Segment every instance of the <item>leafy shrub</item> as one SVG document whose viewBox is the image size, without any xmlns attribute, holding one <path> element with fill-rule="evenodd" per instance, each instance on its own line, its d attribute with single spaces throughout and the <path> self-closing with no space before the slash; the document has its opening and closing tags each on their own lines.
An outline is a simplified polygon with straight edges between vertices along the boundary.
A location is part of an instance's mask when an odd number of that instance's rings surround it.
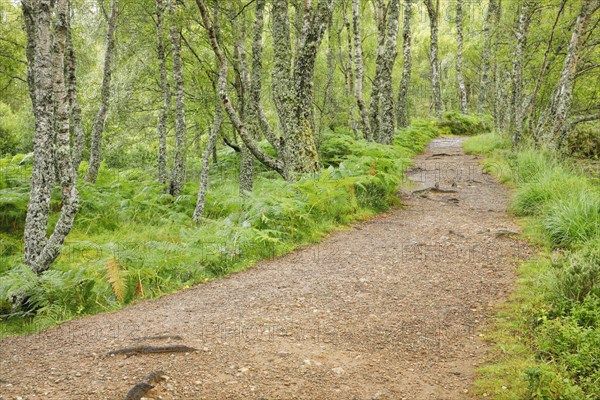
<svg viewBox="0 0 600 400">
<path fill-rule="evenodd" d="M 598 124 L 582 124 L 576 127 L 571 133 L 568 138 L 568 152 L 572 155 L 578 157 L 600 159 L 600 136 L 598 132 Z"/>
<path fill-rule="evenodd" d="M 490 116 L 465 115 L 458 112 L 447 112 L 443 117 L 439 124 L 440 128 L 447 129 L 449 133 L 456 135 L 477 135 L 491 132 L 493 124 L 493 121 Z"/>
</svg>

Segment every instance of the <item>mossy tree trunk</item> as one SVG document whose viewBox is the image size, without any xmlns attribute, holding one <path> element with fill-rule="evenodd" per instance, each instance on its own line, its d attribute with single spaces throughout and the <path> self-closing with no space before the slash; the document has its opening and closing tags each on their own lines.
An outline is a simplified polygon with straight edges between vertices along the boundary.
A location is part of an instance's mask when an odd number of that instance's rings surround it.
<svg viewBox="0 0 600 400">
<path fill-rule="evenodd" d="M 399 127 L 406 127 L 410 124 L 410 120 L 408 110 L 408 94 L 410 85 L 412 68 L 411 41 L 412 42 L 411 22 L 412 12 L 412 0 L 404 0 L 404 5 L 403 10 L 404 14 L 403 19 L 403 70 L 398 94 L 398 98 L 396 107 L 397 123 Z"/>
<path fill-rule="evenodd" d="M 463 0 L 457 0 L 456 7 L 457 44 L 456 63 L 459 97 L 459 109 L 462 114 L 468 114 L 467 105 L 467 95 L 463 72 Z"/>
<path fill-rule="evenodd" d="M 440 0 L 425 0 L 425 3 L 430 23 L 430 53 L 429 51 L 431 70 L 431 81 L 433 100 L 433 105 L 434 115 L 439 118 L 443 112 L 443 105 L 441 97 L 441 68 L 439 58 L 438 38 L 440 7 Z"/>
<path fill-rule="evenodd" d="M 167 180 L 167 147 L 166 138 L 167 120 L 171 107 L 171 97 L 170 90 L 167 78 L 165 48 L 163 33 L 164 27 L 164 17 L 165 5 L 162 0 L 156 0 L 156 8 L 157 48 L 157 52 L 159 67 L 159 75 L 162 98 L 162 105 L 159 116 L 157 129 L 158 141 L 157 170 L 159 183 L 166 184 Z"/>
<path fill-rule="evenodd" d="M 34 148 L 34 160 L 32 169 L 30 199 L 27 212 L 24 236 L 24 261 L 37 275 L 47 270 L 60 253 L 61 246 L 72 227 L 78 208 L 79 195 L 76 188 L 70 148 L 70 113 L 67 87 L 65 77 L 65 54 L 68 32 L 68 0 L 58 0 L 55 5 L 51 0 L 27 1 L 22 2 L 31 14 L 31 18 L 26 18 L 26 24 L 33 23 L 35 27 L 28 39 L 33 41 L 34 56 L 30 68 L 31 81 L 34 85 L 35 106 L 34 111 L 35 125 Z M 46 236 L 50 207 L 50 198 L 54 173 L 55 165 L 62 195 L 62 203 L 59 218 L 49 238 Z M 56 21 L 54 25 L 54 36 L 52 26 L 52 14 L 56 7 Z"/>
<path fill-rule="evenodd" d="M 360 23 L 360 0 L 353 0 L 352 5 L 353 44 L 354 48 L 354 66 L 356 74 L 356 78 L 354 82 L 354 94 L 359 112 L 359 114 L 362 132 L 365 139 L 371 141 L 373 138 L 370 126 L 367 107 L 363 94 L 364 74 L 364 61 L 362 47 L 362 39 Z"/>
</svg>

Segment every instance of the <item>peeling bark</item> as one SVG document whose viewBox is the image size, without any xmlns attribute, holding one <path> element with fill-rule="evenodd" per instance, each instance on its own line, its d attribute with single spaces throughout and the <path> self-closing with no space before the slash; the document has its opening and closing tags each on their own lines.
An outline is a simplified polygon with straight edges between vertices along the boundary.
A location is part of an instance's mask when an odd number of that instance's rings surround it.
<svg viewBox="0 0 600 400">
<path fill-rule="evenodd" d="M 397 123 L 399 127 L 406 127 L 410 124 L 410 120 L 408 112 L 408 93 L 410 85 L 412 66 L 411 45 L 412 37 L 411 28 L 412 6 L 412 0 L 404 0 L 403 36 L 403 70 L 399 90 L 396 109 L 397 119 Z"/>
<path fill-rule="evenodd" d="M 456 52 L 457 62 L 456 66 L 457 70 L 457 75 L 459 94 L 459 109 L 462 114 L 468 114 L 467 105 L 467 96 L 463 72 L 463 0 L 457 0 L 456 7 L 457 40 L 457 54 Z"/>
<path fill-rule="evenodd" d="M 110 86 L 112 74 L 112 60 L 114 49 L 114 41 L 117 19 L 117 0 L 112 0 L 106 37 L 106 45 L 103 77 L 101 89 L 101 104 L 93 124 L 91 138 L 89 166 L 84 180 L 95 184 L 100 166 L 103 131 L 109 106 L 110 96 Z"/>
</svg>

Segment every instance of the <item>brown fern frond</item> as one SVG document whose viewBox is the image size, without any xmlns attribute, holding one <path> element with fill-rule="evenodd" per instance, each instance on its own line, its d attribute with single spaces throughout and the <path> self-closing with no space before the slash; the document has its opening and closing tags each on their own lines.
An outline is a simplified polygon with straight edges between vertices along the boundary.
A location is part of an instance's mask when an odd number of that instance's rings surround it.
<svg viewBox="0 0 600 400">
<path fill-rule="evenodd" d="M 106 264 L 106 276 L 109 283 L 111 284 L 113 291 L 119 302 L 123 302 L 125 296 L 127 283 L 124 277 L 124 271 L 121 270 L 116 261 L 113 259 Z"/>
</svg>

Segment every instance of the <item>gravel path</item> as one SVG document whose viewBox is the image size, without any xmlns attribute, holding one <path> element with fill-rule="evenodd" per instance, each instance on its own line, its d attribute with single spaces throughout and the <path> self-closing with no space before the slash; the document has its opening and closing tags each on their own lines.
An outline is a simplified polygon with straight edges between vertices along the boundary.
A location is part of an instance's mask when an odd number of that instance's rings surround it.
<svg viewBox="0 0 600 400">
<path fill-rule="evenodd" d="M 0 399 L 123 399 L 128 391 L 152 371 L 163 370 L 166 376 L 146 397 L 157 399 L 339 399 L 441 400 L 471 398 L 471 385 L 486 348 L 479 335 L 493 304 L 506 297 L 514 280 L 515 260 L 527 258 L 532 251 L 510 234 L 519 230 L 506 214 L 509 192 L 482 171 L 475 156 L 463 155 L 460 138 L 441 138 L 434 140 L 409 173 L 410 179 L 399 194 L 407 206 L 334 234 L 317 245 L 304 247 L 282 257 L 260 263 L 249 270 L 155 300 L 145 301 L 122 310 L 71 321 L 35 335 L 5 339 L 0 342 Z M 184 345 L 198 350 L 188 352 L 105 356 L 108 351 L 139 345 L 149 346 Z"/>
</svg>

